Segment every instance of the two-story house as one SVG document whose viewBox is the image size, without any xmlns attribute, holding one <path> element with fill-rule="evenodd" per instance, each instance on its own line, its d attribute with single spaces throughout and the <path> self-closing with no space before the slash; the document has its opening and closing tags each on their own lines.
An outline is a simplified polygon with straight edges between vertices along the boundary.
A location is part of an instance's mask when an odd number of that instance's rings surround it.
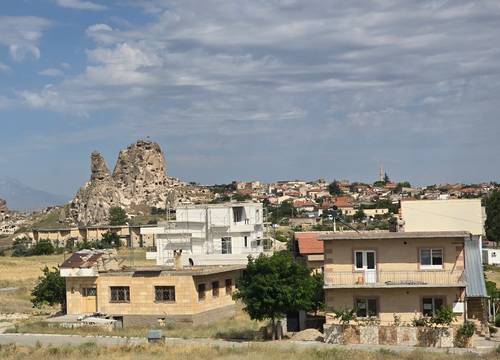
<svg viewBox="0 0 500 360">
<path fill-rule="evenodd" d="M 330 315 L 336 310 L 347 309 L 354 309 L 358 318 L 378 317 L 381 324 L 394 323 L 396 315 L 401 322 L 411 323 L 414 318 L 431 315 L 444 306 L 451 307 L 457 316 L 457 322 L 465 319 L 467 291 L 484 294 L 484 281 L 481 268 L 472 263 L 471 268 L 466 271 L 465 253 L 467 248 L 474 249 L 477 245 L 477 240 L 473 240 L 468 232 L 458 231 L 442 231 L 438 232 L 345 232 L 321 234 L 319 239 L 324 241 L 324 269 L 326 308 Z M 327 315 L 327 323 L 333 321 L 333 317 Z M 469 258 L 473 261 L 471 249 Z M 471 284 L 467 285 L 467 276 Z"/>
<path fill-rule="evenodd" d="M 249 254 L 255 257 L 271 248 L 267 247 L 269 243 L 264 237 L 264 228 L 263 221 L 264 217 L 262 204 L 253 202 L 237 202 L 233 203 L 192 205 L 180 205 L 176 207 L 176 220 L 163 223 L 158 227 L 142 228 L 140 234 L 155 234 L 156 242 L 156 252 L 148 256 L 156 258 L 157 265 L 168 265 L 173 263 L 174 257 L 174 251 L 182 251 L 182 261 L 184 265 L 218 265 L 247 264 Z"/>
</svg>

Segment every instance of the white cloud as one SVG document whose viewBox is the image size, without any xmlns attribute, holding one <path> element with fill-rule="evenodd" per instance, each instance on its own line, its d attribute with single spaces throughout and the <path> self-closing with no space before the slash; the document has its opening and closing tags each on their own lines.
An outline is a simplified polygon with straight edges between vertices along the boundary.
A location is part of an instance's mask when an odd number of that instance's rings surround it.
<svg viewBox="0 0 500 360">
<path fill-rule="evenodd" d="M 31 16 L 0 16 L 0 44 L 9 47 L 9 53 L 15 61 L 22 61 L 29 57 L 37 59 L 40 57 L 40 50 L 37 45 L 44 32 L 51 24 L 51 22 L 43 18 Z"/>
<path fill-rule="evenodd" d="M 25 60 L 26 58 L 31 57 L 38 59 L 40 58 L 40 51 L 38 47 L 31 44 L 14 44 L 9 46 L 9 52 L 11 56 L 15 61 L 20 62 Z"/>
<path fill-rule="evenodd" d="M 103 5 L 95 3 L 95 2 L 80 0 L 56 0 L 57 4 L 62 7 L 75 9 L 78 10 L 82 10 L 99 11 L 107 9 L 107 7 Z"/>
<path fill-rule="evenodd" d="M 45 76 L 54 77 L 63 76 L 64 74 L 65 73 L 61 70 L 56 68 L 48 68 L 38 72 L 38 74 Z"/>
</svg>

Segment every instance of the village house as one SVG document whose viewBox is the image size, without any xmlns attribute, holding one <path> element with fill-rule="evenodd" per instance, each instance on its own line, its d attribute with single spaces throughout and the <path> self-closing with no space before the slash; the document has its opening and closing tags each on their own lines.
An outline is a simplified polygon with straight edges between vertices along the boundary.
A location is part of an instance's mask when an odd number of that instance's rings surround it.
<svg viewBox="0 0 500 360">
<path fill-rule="evenodd" d="M 115 252 L 108 250 L 84 250 L 75 253 L 61 265 L 60 272 L 66 283 L 67 314 L 78 316 L 97 314 L 114 319 L 123 326 L 145 326 L 164 325 L 170 322 L 187 322 L 195 324 L 201 324 L 233 316 L 235 312 L 235 303 L 231 296 L 235 290 L 235 284 L 241 273 L 243 266 L 182 267 L 179 263 L 172 267 L 158 266 L 130 268 L 122 266 Z"/>
<path fill-rule="evenodd" d="M 403 232 L 359 232 L 321 233 L 318 238 L 324 241 L 324 271 L 327 325 L 333 323 L 333 310 L 354 309 L 358 318 L 377 318 L 381 324 L 393 324 L 396 316 L 401 322 L 411 323 L 414 318 L 433 315 L 439 309 L 445 306 L 452 308 L 457 317 L 457 322 L 463 321 L 466 317 L 485 322 L 488 317 L 487 297 L 478 242 L 470 233 L 463 231 Z"/>
<path fill-rule="evenodd" d="M 157 265 L 168 265 L 174 262 L 174 250 L 182 251 L 182 260 L 184 265 L 214 265 L 247 264 L 249 255 L 254 257 L 271 250 L 271 242 L 264 236 L 263 207 L 261 203 L 247 202 L 233 203 L 194 205 L 181 205 L 176 208 L 176 219 L 168 222 L 160 223 L 157 227 L 142 228 L 141 234 L 148 235 L 154 234 L 156 239 L 156 252 L 147 254 L 148 258 L 155 258 Z"/>
<path fill-rule="evenodd" d="M 323 241 L 318 239 L 319 235 L 323 232 L 315 231 L 308 232 L 295 232 L 294 236 L 296 241 L 296 254 L 297 258 L 301 260 L 312 272 L 323 272 L 324 260 L 324 254 Z"/>
</svg>

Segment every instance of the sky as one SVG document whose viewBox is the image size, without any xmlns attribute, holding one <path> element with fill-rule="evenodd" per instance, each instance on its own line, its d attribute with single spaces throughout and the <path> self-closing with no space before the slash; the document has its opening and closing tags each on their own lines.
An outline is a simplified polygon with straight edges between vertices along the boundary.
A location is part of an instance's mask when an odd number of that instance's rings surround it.
<svg viewBox="0 0 500 360">
<path fill-rule="evenodd" d="M 206 185 L 241 180 L 326 179 L 377 180 L 380 163 L 393 180 L 408 180 L 414 184 L 499 181 L 500 129 L 500 2 L 496 0 L 471 1 L 327 0 L 227 0 L 2 0 L 0 4 L 0 177 L 9 176 L 39 189 L 70 196 L 90 177 L 90 152 L 98 149 L 113 169 L 119 150 L 145 136 L 161 144 L 166 156 L 169 175 Z"/>
</svg>

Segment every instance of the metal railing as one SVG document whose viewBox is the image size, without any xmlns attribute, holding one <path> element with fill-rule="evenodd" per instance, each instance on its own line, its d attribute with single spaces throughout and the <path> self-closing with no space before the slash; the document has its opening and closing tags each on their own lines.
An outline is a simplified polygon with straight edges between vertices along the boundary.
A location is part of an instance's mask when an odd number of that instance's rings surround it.
<svg viewBox="0 0 500 360">
<path fill-rule="evenodd" d="M 421 286 L 444 285 L 449 285 L 465 283 L 464 271 L 432 270 L 410 271 L 371 271 L 332 272 L 325 270 L 325 286 L 384 286 Z"/>
</svg>

